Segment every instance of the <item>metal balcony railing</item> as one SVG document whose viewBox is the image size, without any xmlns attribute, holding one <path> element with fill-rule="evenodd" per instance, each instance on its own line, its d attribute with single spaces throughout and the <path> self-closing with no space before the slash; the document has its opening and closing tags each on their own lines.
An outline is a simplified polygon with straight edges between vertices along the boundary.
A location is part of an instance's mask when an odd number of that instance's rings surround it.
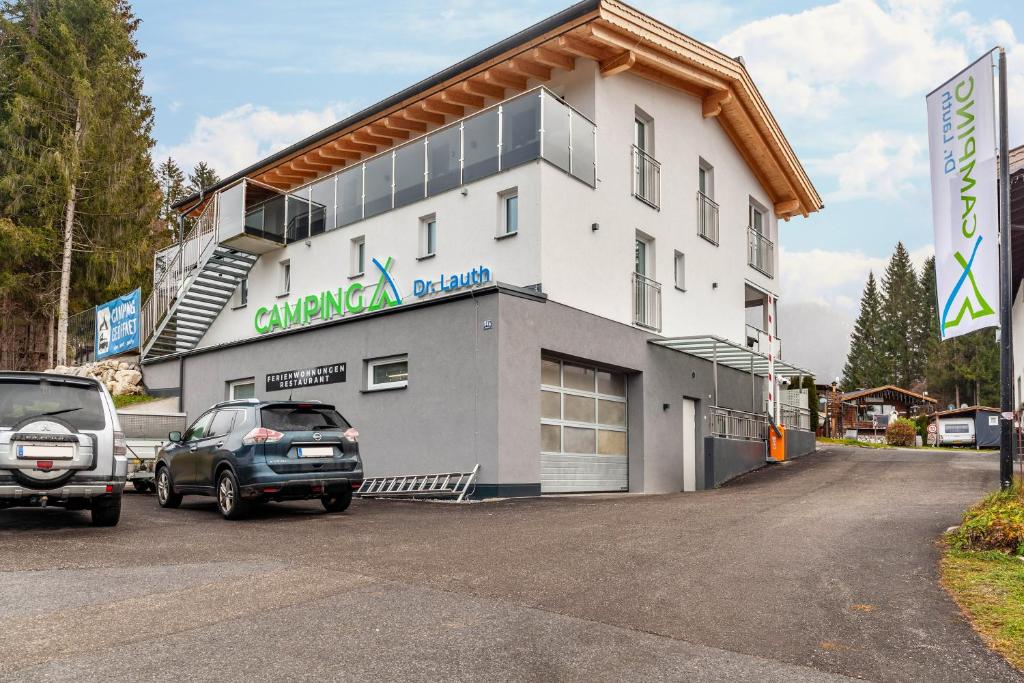
<svg viewBox="0 0 1024 683">
<path fill-rule="evenodd" d="M 780 403 L 779 407 L 781 424 L 789 428 L 805 430 L 810 430 L 811 426 L 811 414 L 809 409 L 791 405 Z"/>
<path fill-rule="evenodd" d="M 661 284 L 656 281 L 638 273 L 633 273 L 632 283 L 633 289 L 633 322 L 637 325 L 657 332 L 661 331 Z"/>
<path fill-rule="evenodd" d="M 748 228 L 748 264 L 760 272 L 769 277 L 774 277 L 774 243 L 762 234 L 752 228 Z"/>
<path fill-rule="evenodd" d="M 717 245 L 719 242 L 719 205 L 702 192 L 697 191 L 697 223 L 699 236 Z"/>
<path fill-rule="evenodd" d="M 752 413 L 715 406 L 709 406 L 708 411 L 708 420 L 710 424 L 711 435 L 720 438 L 760 441 L 767 440 L 769 427 L 766 415 Z"/>
<path fill-rule="evenodd" d="M 653 157 L 633 144 L 632 148 L 633 178 L 632 191 L 634 196 L 656 209 L 660 209 L 660 163 Z"/>
</svg>

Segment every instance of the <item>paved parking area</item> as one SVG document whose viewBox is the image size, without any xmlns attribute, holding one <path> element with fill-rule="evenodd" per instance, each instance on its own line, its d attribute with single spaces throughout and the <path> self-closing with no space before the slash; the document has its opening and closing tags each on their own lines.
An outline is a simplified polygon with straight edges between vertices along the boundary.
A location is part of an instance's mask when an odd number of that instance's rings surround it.
<svg viewBox="0 0 1024 683">
<path fill-rule="evenodd" d="M 937 536 L 997 480 L 994 456 L 836 448 L 746 477 L 719 491 L 658 496 L 560 497 L 466 505 L 357 501 L 345 515 L 324 515 L 317 503 L 270 505 L 252 520 L 223 522 L 210 502 L 192 498 L 176 511 L 159 510 L 152 495 L 129 495 L 119 528 L 92 529 L 87 514 L 55 510 L 0 510 L 0 680 L 111 679 L 178 680 L 316 678 L 320 679 L 599 680 L 833 680 L 1009 681 L 1022 679 L 982 644 L 937 584 Z"/>
</svg>

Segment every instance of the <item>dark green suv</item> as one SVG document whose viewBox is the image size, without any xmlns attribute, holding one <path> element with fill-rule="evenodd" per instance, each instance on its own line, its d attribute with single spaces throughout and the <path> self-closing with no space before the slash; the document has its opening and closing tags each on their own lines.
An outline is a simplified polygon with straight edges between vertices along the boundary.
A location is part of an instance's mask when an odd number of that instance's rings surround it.
<svg viewBox="0 0 1024 683">
<path fill-rule="evenodd" d="M 219 403 L 201 415 L 184 433 L 170 432 L 168 445 L 158 454 L 155 470 L 158 503 L 165 508 L 178 507 L 184 495 L 216 496 L 219 510 L 226 519 L 243 517 L 250 507 L 262 502 L 319 498 L 328 512 L 342 512 L 350 505 L 353 493 L 362 484 L 363 468 L 358 446 L 358 433 L 333 406 L 313 401 L 264 401 L 249 399 Z"/>
</svg>

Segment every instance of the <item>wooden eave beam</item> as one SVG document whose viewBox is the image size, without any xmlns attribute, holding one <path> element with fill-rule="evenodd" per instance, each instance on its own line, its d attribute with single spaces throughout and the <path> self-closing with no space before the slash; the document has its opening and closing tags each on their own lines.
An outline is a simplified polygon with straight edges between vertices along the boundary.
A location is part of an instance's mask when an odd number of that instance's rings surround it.
<svg viewBox="0 0 1024 683">
<path fill-rule="evenodd" d="M 393 139 L 376 135 L 364 130 L 359 130 L 351 134 L 351 137 L 355 142 L 362 143 L 369 145 L 386 146 L 393 144 Z"/>
<path fill-rule="evenodd" d="M 563 35 L 556 38 L 556 44 L 560 50 L 564 51 L 577 56 L 583 57 L 597 61 L 601 61 L 609 56 L 606 49 L 585 41 L 577 37 L 568 35 Z"/>
<path fill-rule="evenodd" d="M 409 131 L 395 128 L 382 123 L 377 123 L 366 126 L 366 130 L 373 135 L 395 139 L 407 139 L 411 136 Z"/>
<path fill-rule="evenodd" d="M 532 78 L 541 81 L 547 81 L 551 79 L 552 73 L 551 68 L 526 57 L 520 56 L 507 61 L 508 70 L 527 78 Z"/>
<path fill-rule="evenodd" d="M 386 118 L 383 122 L 390 127 L 417 132 L 425 132 L 427 127 L 425 123 L 416 121 L 412 121 L 402 116 L 394 115 Z"/>
<path fill-rule="evenodd" d="M 465 107 L 436 98 L 433 98 L 422 101 L 421 105 L 425 111 L 446 115 L 461 117 L 465 115 Z"/>
<path fill-rule="evenodd" d="M 484 97 L 466 92 L 464 88 L 459 87 L 444 91 L 440 94 L 443 101 L 458 105 L 467 107 L 480 108 L 484 107 L 485 103 Z"/>
<path fill-rule="evenodd" d="M 731 90 L 717 91 L 710 94 L 703 98 L 702 107 L 702 114 L 704 118 L 708 118 L 717 116 L 722 113 L 723 106 L 730 104 L 734 98 Z"/>
<path fill-rule="evenodd" d="M 548 47 L 538 47 L 533 49 L 530 53 L 531 58 L 537 62 L 548 67 L 562 69 L 568 71 L 574 70 L 575 66 L 575 57 L 555 49 Z"/>
<path fill-rule="evenodd" d="M 355 152 L 363 154 L 376 152 L 377 148 L 375 145 L 363 143 L 352 139 L 350 135 L 339 140 L 329 143 L 328 148 L 343 152 L 346 151 Z"/>
<path fill-rule="evenodd" d="M 515 91 L 525 91 L 528 86 L 527 79 L 504 71 L 500 71 L 495 67 L 483 74 L 484 81 L 502 88 L 511 89 Z"/>
<path fill-rule="evenodd" d="M 290 162 L 291 167 L 298 170 L 319 173 L 325 171 L 329 171 L 334 168 L 331 164 L 320 162 L 311 159 L 307 156 L 295 159 Z"/>
<path fill-rule="evenodd" d="M 604 60 L 599 63 L 600 72 L 603 77 L 609 77 L 626 71 L 634 67 L 636 63 L 636 54 L 631 50 L 627 50 L 614 57 Z"/>
<path fill-rule="evenodd" d="M 489 82 L 483 82 L 478 80 L 470 79 L 460 84 L 460 87 L 466 92 L 470 94 L 500 100 L 504 99 L 504 88 Z"/>
<path fill-rule="evenodd" d="M 289 187 L 292 184 L 304 182 L 306 180 L 306 176 L 291 170 L 279 167 L 266 172 L 263 177 L 276 179 L 279 178 L 289 183 Z M 269 183 L 273 181 L 265 181 Z"/>
<path fill-rule="evenodd" d="M 341 150 L 329 143 L 313 152 L 325 160 L 331 162 L 342 162 L 347 163 L 348 161 L 357 160 L 362 156 L 359 152 L 348 150 Z"/>
<path fill-rule="evenodd" d="M 403 116 L 408 119 L 434 125 L 443 125 L 446 119 L 444 115 L 434 113 L 425 111 L 421 106 L 413 105 L 403 110 Z"/>
<path fill-rule="evenodd" d="M 279 180 L 275 178 L 268 177 L 268 173 L 255 179 L 264 184 L 272 186 L 279 189 L 285 190 L 291 187 L 293 183 L 283 180 Z"/>
<path fill-rule="evenodd" d="M 787 219 L 794 214 L 799 213 L 801 209 L 801 202 L 797 199 L 789 199 L 774 203 L 774 212 L 779 216 Z"/>
</svg>

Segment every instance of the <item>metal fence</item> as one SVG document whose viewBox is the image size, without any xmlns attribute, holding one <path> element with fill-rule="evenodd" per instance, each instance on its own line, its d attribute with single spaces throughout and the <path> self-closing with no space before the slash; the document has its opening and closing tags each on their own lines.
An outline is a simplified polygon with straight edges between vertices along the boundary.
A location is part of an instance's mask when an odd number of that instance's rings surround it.
<svg viewBox="0 0 1024 683">
<path fill-rule="evenodd" d="M 170 413 L 152 414 L 128 412 L 118 412 L 118 419 L 123 432 L 127 438 L 141 438 L 166 439 L 170 431 L 179 431 L 184 432 L 186 425 L 186 415 L 182 413 Z"/>
<path fill-rule="evenodd" d="M 702 237 L 717 245 L 719 242 L 719 205 L 702 192 L 697 191 L 697 212 L 698 234 Z"/>
<path fill-rule="evenodd" d="M 763 441 L 767 439 L 769 427 L 766 415 L 730 409 L 711 405 L 708 409 L 708 418 L 711 428 L 711 435 L 716 437 L 732 439 Z"/>
<path fill-rule="evenodd" d="M 752 228 L 748 228 L 748 264 L 771 278 L 774 274 L 774 243 L 762 234 Z"/>
<path fill-rule="evenodd" d="M 96 360 L 95 349 L 95 307 L 94 307 L 68 317 L 67 333 L 67 364 L 76 366 Z"/>
<path fill-rule="evenodd" d="M 632 277 L 633 287 L 633 320 L 635 324 L 656 331 L 661 331 L 661 284 L 641 274 L 634 272 Z"/>
<path fill-rule="evenodd" d="M 788 428 L 807 430 L 811 430 L 811 414 L 809 409 L 780 403 L 780 423 Z"/>
<path fill-rule="evenodd" d="M 633 168 L 633 192 L 634 196 L 655 208 L 660 208 L 660 163 L 653 157 L 633 144 L 632 148 Z"/>
</svg>

